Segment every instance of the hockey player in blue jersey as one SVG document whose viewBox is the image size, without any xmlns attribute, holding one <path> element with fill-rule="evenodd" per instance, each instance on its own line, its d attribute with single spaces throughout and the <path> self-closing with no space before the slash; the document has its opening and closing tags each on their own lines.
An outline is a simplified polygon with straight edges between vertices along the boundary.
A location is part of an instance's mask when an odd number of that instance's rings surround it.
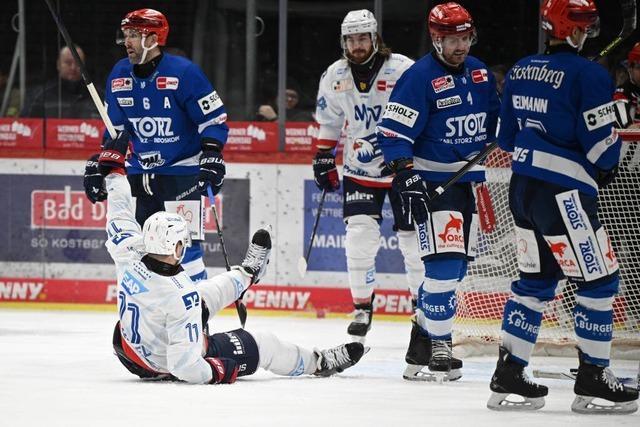
<svg viewBox="0 0 640 427">
<path fill-rule="evenodd" d="M 549 38 L 545 54 L 530 56 L 518 61 L 508 73 L 500 116 L 499 144 L 502 149 L 513 153 L 509 200 L 519 246 L 518 256 L 519 280 L 512 283 L 512 295 L 505 305 L 502 326 L 502 339 L 497 366 L 490 383 L 493 393 L 486 406 L 497 410 L 540 409 L 549 390 L 529 380 L 524 370 L 530 359 L 542 320 L 546 302 L 553 300 L 559 279 L 565 277 L 577 285 L 574 319 L 578 346 L 579 366 L 574 387 L 576 395 L 571 410 L 581 413 L 630 413 L 637 410 L 638 391 L 625 388 L 608 368 L 613 327 L 613 301 L 618 289 L 618 265 L 609 239 L 598 218 L 598 189 L 608 185 L 616 175 L 621 143 L 614 126 L 624 112 L 613 100 L 615 85 L 604 68 L 577 55 L 587 37 L 595 32 L 598 14 L 593 0 L 547 0 L 541 8 L 542 26 Z M 522 397 L 516 401 L 507 399 L 511 393 Z M 609 404 L 597 404 L 593 398 L 605 399 Z"/>
<path fill-rule="evenodd" d="M 470 13 L 456 2 L 437 5 L 429 12 L 428 25 L 434 49 L 405 72 L 395 86 L 378 127 L 378 135 L 386 163 L 396 175 L 391 186 L 401 195 L 404 213 L 408 221 L 415 221 L 421 254 L 425 267 L 425 279 L 419 290 L 417 325 L 412 334 L 406 359 L 409 364 L 403 376 L 408 379 L 451 380 L 459 378 L 460 361 L 452 358 L 451 334 L 457 305 L 455 290 L 466 274 L 468 260 L 473 259 L 478 229 L 472 183 L 484 181 L 484 170 L 482 166 L 475 167 L 457 183 L 427 206 L 427 194 L 450 177 L 494 138 L 499 106 L 494 77 L 485 64 L 468 54 L 471 46 L 476 40 L 476 31 Z M 428 372 L 422 371 L 427 364 Z"/>
<path fill-rule="evenodd" d="M 105 101 L 109 117 L 118 131 L 127 130 L 132 138 L 133 156 L 128 160 L 127 171 L 133 194 L 136 199 L 136 218 L 140 224 L 157 211 L 179 212 L 190 219 L 190 229 L 194 243 L 186 255 L 183 266 L 193 280 L 206 278 L 201 246 L 198 241 L 204 239 L 201 196 L 206 194 L 209 185 L 215 194 L 220 191 L 225 176 L 225 165 L 222 155 L 222 150 L 227 138 L 226 112 L 220 97 L 199 67 L 185 58 L 163 53 L 159 47 L 166 44 L 170 26 L 163 14 L 151 9 L 140 9 L 127 14 L 121 23 L 122 41 L 128 55 L 115 65 L 107 80 Z M 85 176 L 85 192 L 93 203 L 106 198 L 102 176 Z"/>
</svg>

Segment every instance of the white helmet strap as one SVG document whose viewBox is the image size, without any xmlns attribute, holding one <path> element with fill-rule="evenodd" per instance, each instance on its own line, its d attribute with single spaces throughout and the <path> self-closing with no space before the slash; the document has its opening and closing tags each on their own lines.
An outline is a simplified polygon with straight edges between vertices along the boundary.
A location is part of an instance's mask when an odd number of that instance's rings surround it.
<svg viewBox="0 0 640 427">
<path fill-rule="evenodd" d="M 143 34 L 141 40 L 141 44 L 143 51 L 139 65 L 140 64 L 144 64 L 147 56 L 148 52 L 158 46 L 157 40 L 152 46 L 146 48 L 146 36 L 147 35 Z"/>
</svg>

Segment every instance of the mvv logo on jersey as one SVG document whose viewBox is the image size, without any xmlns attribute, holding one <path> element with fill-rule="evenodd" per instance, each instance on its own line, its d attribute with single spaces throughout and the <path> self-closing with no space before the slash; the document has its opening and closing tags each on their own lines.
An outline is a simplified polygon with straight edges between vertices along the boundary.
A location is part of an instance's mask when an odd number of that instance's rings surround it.
<svg viewBox="0 0 640 427">
<path fill-rule="evenodd" d="M 114 92 L 124 91 L 128 91 L 132 90 L 133 86 L 132 85 L 132 78 L 116 78 L 118 79 L 113 79 L 111 82 L 111 91 Z"/>
<path fill-rule="evenodd" d="M 156 88 L 160 90 L 177 90 L 179 85 L 179 79 L 175 77 L 157 77 L 156 82 Z"/>
</svg>

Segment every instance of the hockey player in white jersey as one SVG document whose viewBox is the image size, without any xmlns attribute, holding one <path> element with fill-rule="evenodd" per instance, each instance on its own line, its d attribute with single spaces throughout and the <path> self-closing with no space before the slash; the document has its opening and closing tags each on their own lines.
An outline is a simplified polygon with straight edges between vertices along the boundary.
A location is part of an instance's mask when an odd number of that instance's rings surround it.
<svg viewBox="0 0 640 427">
<path fill-rule="evenodd" d="M 625 126 L 624 108 L 612 100 L 615 88 L 611 78 L 603 67 L 578 55 L 587 37 L 596 34 L 598 13 L 594 0 L 547 0 L 541 7 L 541 22 L 549 40 L 544 54 L 529 56 L 518 61 L 508 72 L 500 114 L 499 146 L 513 155 L 509 195 L 509 206 L 514 219 L 518 249 L 519 279 L 511 284 L 512 295 L 505 305 L 502 326 L 502 343 L 496 368 L 490 383 L 492 394 L 486 406 L 495 410 L 530 410 L 544 407 L 547 386 L 533 383 L 524 372 L 536 342 L 546 303 L 553 300 L 558 282 L 565 277 L 577 286 L 573 312 L 578 351 L 579 366 L 574 386 L 575 397 L 571 410 L 580 413 L 631 413 L 637 410 L 638 391 L 624 386 L 609 369 L 613 322 L 613 303 L 619 287 L 618 263 L 608 235 L 598 218 L 598 191 L 612 182 L 617 173 L 621 144 L 615 125 Z M 517 400 L 509 399 L 509 395 L 519 395 Z"/>
<path fill-rule="evenodd" d="M 181 262 L 191 242 L 186 221 L 180 215 L 163 211 L 155 213 L 146 220 L 141 230 L 135 218 L 134 204 L 124 168 L 129 136 L 125 131 L 115 140 L 106 140 L 97 164 L 91 160 L 87 165 L 87 173 L 99 173 L 105 177 L 108 195 L 107 224 L 108 239 L 106 246 L 116 265 L 118 288 L 118 310 L 120 319 L 115 328 L 113 344 L 117 357 L 127 369 L 142 378 L 180 380 L 192 383 L 233 383 L 237 377 L 253 374 L 259 366 L 279 375 L 294 376 L 305 374 L 325 376 L 340 372 L 358 362 L 364 352 L 362 343 L 352 343 L 321 351 L 310 351 L 299 346 L 281 341 L 272 333 L 250 333 L 243 329 L 208 335 L 206 329 L 209 313 L 214 314 L 239 298 L 242 293 L 265 274 L 271 248 L 271 239 L 268 231 L 260 230 L 254 234 L 242 265 L 233 267 L 231 271 L 195 283 L 181 267 Z"/>
<path fill-rule="evenodd" d="M 363 341 L 371 326 L 375 283 L 375 259 L 380 243 L 380 228 L 384 199 L 388 194 L 394 215 L 394 228 L 397 232 L 399 245 L 404 257 L 407 280 L 414 301 L 423 276 L 413 227 L 403 222 L 398 194 L 390 190 L 392 175 L 384 166 L 382 153 L 376 140 L 375 129 L 395 83 L 413 61 L 403 55 L 392 53 L 377 32 L 377 21 L 369 10 L 353 10 L 346 15 L 341 25 L 341 42 L 344 57 L 331 64 L 321 77 L 317 99 L 316 119 L 320 126 L 317 153 L 313 161 L 315 181 L 320 190 L 337 191 L 340 185 L 333 152 L 343 129 L 346 133 L 343 157 L 344 170 L 343 191 L 344 196 L 343 213 L 346 229 L 345 248 L 349 282 L 355 310 L 355 319 L 348 327 L 348 334 Z"/>
</svg>

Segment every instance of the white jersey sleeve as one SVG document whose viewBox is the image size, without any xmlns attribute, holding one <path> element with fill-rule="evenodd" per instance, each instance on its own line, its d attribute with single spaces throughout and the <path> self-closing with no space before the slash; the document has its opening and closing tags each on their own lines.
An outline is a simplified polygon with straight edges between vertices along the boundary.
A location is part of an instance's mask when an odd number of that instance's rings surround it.
<svg viewBox="0 0 640 427">
<path fill-rule="evenodd" d="M 135 218 L 135 207 L 131 193 L 131 189 L 127 178 L 123 175 L 116 173 L 112 173 L 105 178 L 105 182 L 108 193 L 107 214 L 107 230 L 108 238 L 105 244 L 111 256 L 116 264 L 141 259 L 144 254 L 144 248 L 141 229 Z"/>
<path fill-rule="evenodd" d="M 316 120 L 320 126 L 318 138 L 320 140 L 338 141 L 341 133 L 345 118 L 344 112 L 338 100 L 333 94 L 332 82 L 339 85 L 339 82 L 333 82 L 335 72 L 336 62 L 323 73 L 320 80 L 316 106 Z M 343 73 L 349 72 L 346 61 L 342 60 L 337 63 L 344 62 L 341 69 Z"/>
<path fill-rule="evenodd" d="M 239 299 L 243 292 L 248 288 L 251 283 L 251 277 L 236 269 L 232 270 L 215 276 L 209 279 L 202 280 L 196 283 L 196 286 L 203 298 L 212 316 L 213 315 Z"/>
<path fill-rule="evenodd" d="M 173 307 L 168 308 L 166 322 L 167 344 L 166 354 L 167 368 L 172 375 L 184 381 L 191 383 L 209 383 L 212 378 L 212 370 L 210 364 L 203 359 L 204 346 L 203 341 L 205 337 L 202 330 L 200 305 L 194 307 L 195 297 L 189 301 L 189 293 L 183 297 L 182 301 L 177 300 L 173 302 Z"/>
</svg>

